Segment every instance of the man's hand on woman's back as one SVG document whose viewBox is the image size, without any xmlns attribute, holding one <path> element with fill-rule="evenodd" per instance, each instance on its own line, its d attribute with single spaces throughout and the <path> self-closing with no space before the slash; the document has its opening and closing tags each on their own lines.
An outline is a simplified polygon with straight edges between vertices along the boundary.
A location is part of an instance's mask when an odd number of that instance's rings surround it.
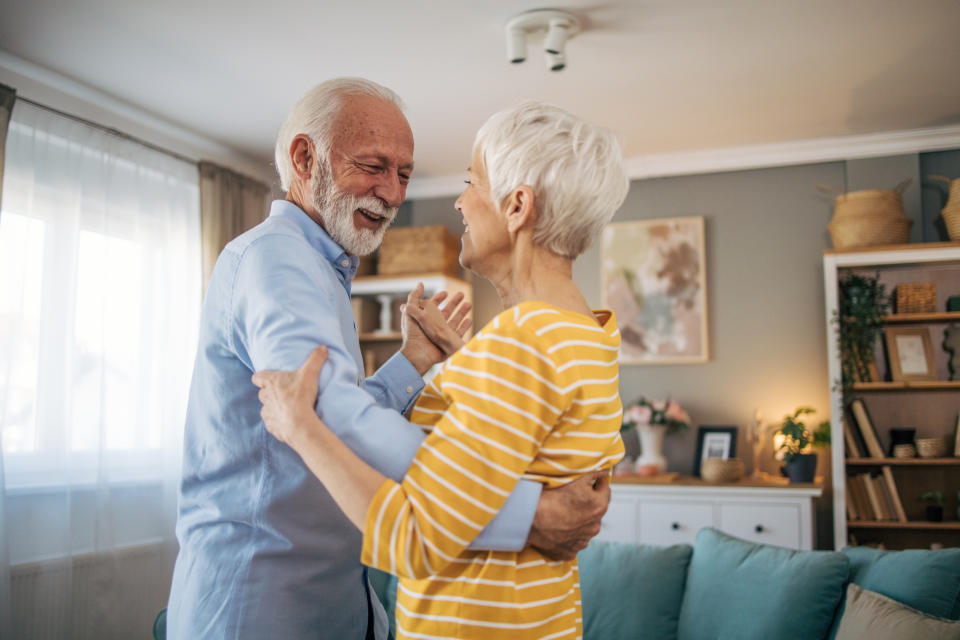
<svg viewBox="0 0 960 640">
<path fill-rule="evenodd" d="M 579 551 L 583 550 L 592 538 L 599 533 L 601 520 L 609 505 L 610 497 L 609 471 L 605 470 L 588 474 L 562 487 L 554 489 L 543 489 L 526 544 L 535 548 L 549 558 L 556 560 L 573 560 Z"/>
</svg>

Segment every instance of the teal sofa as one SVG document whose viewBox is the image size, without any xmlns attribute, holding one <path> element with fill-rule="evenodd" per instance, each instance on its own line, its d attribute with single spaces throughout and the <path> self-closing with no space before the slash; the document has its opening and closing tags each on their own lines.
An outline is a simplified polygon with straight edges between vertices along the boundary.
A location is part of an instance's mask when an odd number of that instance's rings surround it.
<svg viewBox="0 0 960 640">
<path fill-rule="evenodd" d="M 579 557 L 585 640 L 649 639 L 654 640 L 844 640 L 858 637 L 960 639 L 960 614 L 960 549 L 887 551 L 856 547 L 839 552 L 794 550 L 747 542 L 707 527 L 699 532 L 694 546 L 682 545 L 663 547 L 594 541 Z M 394 611 L 396 583 L 393 577 L 376 573 L 371 579 L 388 612 Z M 848 589 L 854 599 L 846 618 Z"/>
</svg>

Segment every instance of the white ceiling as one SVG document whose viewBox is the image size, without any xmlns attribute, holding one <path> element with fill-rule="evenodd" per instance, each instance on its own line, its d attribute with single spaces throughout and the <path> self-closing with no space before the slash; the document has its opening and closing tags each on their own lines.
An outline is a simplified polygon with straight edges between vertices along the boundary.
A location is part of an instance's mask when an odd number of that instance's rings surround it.
<svg viewBox="0 0 960 640">
<path fill-rule="evenodd" d="M 180 0 L 157 2 L 138 0 L 0 0 L 0 49 L 79 81 L 115 98 L 230 147 L 259 162 L 271 162 L 274 135 L 289 106 L 312 84 L 337 75 L 360 75 L 390 86 L 404 98 L 416 139 L 416 178 L 457 175 L 466 166 L 474 130 L 494 111 L 528 97 L 555 103 L 618 133 L 630 157 L 960 124 L 960 0 L 730 0 L 554 1 L 549 6 L 572 10 L 586 22 L 586 30 L 568 43 L 568 68 L 560 73 L 547 72 L 541 53 L 534 46 L 525 65 L 507 64 L 503 26 L 516 12 L 544 6 L 540 1 L 358 0 L 347 2 Z"/>
</svg>

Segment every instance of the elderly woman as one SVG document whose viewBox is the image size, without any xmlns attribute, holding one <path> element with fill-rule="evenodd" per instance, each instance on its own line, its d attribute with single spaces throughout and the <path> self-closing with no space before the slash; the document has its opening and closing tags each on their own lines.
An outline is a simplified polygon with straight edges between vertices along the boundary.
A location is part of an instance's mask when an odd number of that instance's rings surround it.
<svg viewBox="0 0 960 640">
<path fill-rule="evenodd" d="M 294 448 L 364 535 L 362 562 L 399 576 L 397 626 L 398 638 L 575 638 L 583 633 L 576 561 L 551 561 L 531 547 L 519 552 L 473 552 L 467 546 L 499 510 L 515 483 L 523 477 L 556 487 L 597 469 L 610 469 L 624 454 L 618 433 L 622 411 L 618 391 L 618 329 L 612 312 L 591 310 L 572 278 L 572 262 L 594 241 L 625 198 L 628 185 L 615 138 L 556 107 L 530 101 L 492 116 L 477 133 L 467 187 L 454 205 L 465 222 L 460 262 L 496 286 L 505 309 L 464 345 L 441 311 L 414 291 L 404 313 L 430 330 L 450 356 L 415 404 L 410 419 L 429 433 L 401 484 L 381 476 L 345 447 L 314 412 L 318 373 L 326 356 L 321 346 L 298 372 L 261 372 L 254 375 L 264 406 L 262 413 L 268 430 Z"/>
</svg>

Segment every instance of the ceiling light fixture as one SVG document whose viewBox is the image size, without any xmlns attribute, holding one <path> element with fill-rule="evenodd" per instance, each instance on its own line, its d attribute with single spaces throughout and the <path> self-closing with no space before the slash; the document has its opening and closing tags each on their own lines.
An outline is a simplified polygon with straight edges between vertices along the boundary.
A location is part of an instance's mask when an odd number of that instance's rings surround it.
<svg viewBox="0 0 960 640">
<path fill-rule="evenodd" d="M 527 37 L 544 34 L 544 47 L 548 69 L 552 71 L 560 71 L 566 67 L 565 45 L 568 40 L 580 32 L 582 25 L 580 19 L 569 12 L 549 9 L 542 9 L 522 13 L 511 19 L 506 25 L 507 45 L 507 58 L 509 62 L 516 64 L 526 61 Z"/>
</svg>

